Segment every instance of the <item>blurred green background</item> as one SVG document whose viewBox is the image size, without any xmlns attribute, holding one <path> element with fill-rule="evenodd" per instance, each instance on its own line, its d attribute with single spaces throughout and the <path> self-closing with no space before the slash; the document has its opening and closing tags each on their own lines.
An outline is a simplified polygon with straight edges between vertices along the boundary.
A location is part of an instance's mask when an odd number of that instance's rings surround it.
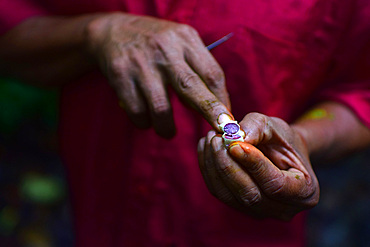
<svg viewBox="0 0 370 247">
<path fill-rule="evenodd" d="M 73 239 L 70 209 L 68 198 L 68 189 L 65 179 L 65 174 L 58 153 L 57 129 L 58 125 L 58 91 L 47 91 L 24 85 L 16 81 L 5 79 L 0 79 L 0 247 L 69 247 L 73 245 Z M 321 186 L 321 200 L 318 206 L 309 213 L 307 232 L 308 246 L 317 247 L 342 247 L 355 246 L 370 247 L 370 182 L 370 149 L 331 165 L 316 170 Z"/>
<path fill-rule="evenodd" d="M 16 81 L 7 79 L 0 79 L 0 247 L 7 247 L 57 247 L 72 246 L 73 238 L 71 229 L 70 210 L 68 201 L 64 170 L 58 155 L 57 129 L 58 115 L 58 91 L 43 90 L 22 84 Z"/>
</svg>

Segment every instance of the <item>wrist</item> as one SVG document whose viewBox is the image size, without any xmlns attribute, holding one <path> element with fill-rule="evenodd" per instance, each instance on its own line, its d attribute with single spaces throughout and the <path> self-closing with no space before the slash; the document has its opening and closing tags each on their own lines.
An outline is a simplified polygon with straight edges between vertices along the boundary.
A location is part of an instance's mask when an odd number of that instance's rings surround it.
<svg viewBox="0 0 370 247">
<path fill-rule="evenodd" d="M 335 102 L 323 102 L 308 112 L 295 122 L 292 126 L 302 137 L 306 144 L 310 157 L 316 161 L 328 161 L 339 158 L 349 153 L 364 147 L 370 142 L 370 131 L 363 125 L 361 123 L 350 109 L 343 105 Z"/>
<path fill-rule="evenodd" d="M 84 38 L 84 44 L 85 52 L 91 57 L 95 57 L 100 53 L 101 53 L 100 49 L 104 46 L 104 43 L 111 33 L 117 31 L 122 32 L 124 30 L 123 26 L 133 20 L 137 18 L 137 16 L 121 12 L 115 12 L 111 13 L 100 13 L 89 15 L 88 20 L 84 24 L 84 32 L 83 30 Z M 116 27 L 115 23 L 119 23 L 119 30 L 113 30 L 118 27 Z"/>
<path fill-rule="evenodd" d="M 309 141 L 308 135 L 308 131 L 304 128 L 301 126 L 294 124 L 290 125 L 290 126 L 295 134 L 300 140 L 303 144 L 305 148 L 308 152 L 309 154 L 312 147 L 310 146 L 312 146 Z"/>
<path fill-rule="evenodd" d="M 99 14 L 94 14 L 86 16 L 86 19 L 81 23 L 82 25 L 82 50 L 83 52 L 89 60 L 93 61 L 97 61 L 96 54 L 98 50 L 99 44 L 104 38 L 104 34 L 102 33 L 103 25 L 107 21 L 105 17 L 108 15 L 103 13 L 97 13 Z"/>
</svg>

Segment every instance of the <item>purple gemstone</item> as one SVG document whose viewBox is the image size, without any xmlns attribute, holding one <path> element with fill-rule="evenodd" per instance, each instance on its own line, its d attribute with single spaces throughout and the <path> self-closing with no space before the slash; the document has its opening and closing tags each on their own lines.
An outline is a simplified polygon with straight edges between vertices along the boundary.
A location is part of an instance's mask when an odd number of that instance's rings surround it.
<svg viewBox="0 0 370 247">
<path fill-rule="evenodd" d="M 239 135 L 225 135 L 223 136 L 227 139 L 234 140 L 241 138 L 241 136 Z"/>
<path fill-rule="evenodd" d="M 226 134 L 231 135 L 237 133 L 239 130 L 240 129 L 238 125 L 234 123 L 229 123 L 225 125 L 224 128 L 224 132 L 226 132 Z"/>
</svg>

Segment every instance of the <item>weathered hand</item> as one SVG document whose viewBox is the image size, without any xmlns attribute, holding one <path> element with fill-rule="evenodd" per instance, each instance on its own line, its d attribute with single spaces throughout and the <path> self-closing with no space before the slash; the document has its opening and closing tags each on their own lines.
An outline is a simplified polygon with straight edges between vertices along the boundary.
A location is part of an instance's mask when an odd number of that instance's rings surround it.
<svg viewBox="0 0 370 247">
<path fill-rule="evenodd" d="M 151 124 L 159 135 L 169 138 L 175 134 L 175 128 L 171 108 L 166 89 L 166 83 L 170 84 L 185 102 L 199 111 L 202 115 L 213 127 L 217 128 L 217 117 L 223 112 L 228 113 L 229 100 L 225 85 L 223 71 L 202 42 L 196 31 L 189 26 L 149 17 L 128 15 L 128 14 L 115 13 L 98 17 L 88 25 L 87 37 L 89 50 L 98 61 L 102 70 L 115 90 L 130 118 L 138 127 L 149 127 Z"/>
<path fill-rule="evenodd" d="M 214 130 L 210 131 L 206 137 L 201 139 L 198 146 L 198 155 L 200 167 L 206 183 L 211 193 L 223 202 L 242 211 L 257 217 L 271 217 L 284 220 L 288 220 L 301 211 L 313 207 L 318 203 L 319 195 L 319 185 L 310 163 L 305 145 L 300 135 L 284 121 L 278 118 L 270 117 L 257 113 L 250 113 L 239 123 L 246 133 L 245 142 L 234 142 L 227 151 L 222 143 L 222 139 Z"/>
</svg>

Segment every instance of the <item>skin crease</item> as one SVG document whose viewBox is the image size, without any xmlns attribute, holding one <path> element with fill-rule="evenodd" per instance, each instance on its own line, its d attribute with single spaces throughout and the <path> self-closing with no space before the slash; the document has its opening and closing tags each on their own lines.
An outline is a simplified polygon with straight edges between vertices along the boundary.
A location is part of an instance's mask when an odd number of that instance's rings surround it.
<svg viewBox="0 0 370 247">
<path fill-rule="evenodd" d="M 122 106 L 126 111 L 131 120 L 139 127 L 144 128 L 153 127 L 160 136 L 167 138 L 173 137 L 176 131 L 171 107 L 167 92 L 167 84 L 171 85 L 184 102 L 197 110 L 215 129 L 218 125 L 217 118 L 221 113 L 229 113 L 230 103 L 228 94 L 226 89 L 223 71 L 202 42 L 197 32 L 191 27 L 186 25 L 144 16 L 137 16 L 119 13 L 80 16 L 72 18 L 42 17 L 30 18 L 11 30 L 0 38 L 0 62 L 1 74 L 8 76 L 16 76 L 24 81 L 38 82 L 45 86 L 50 86 L 74 79 L 97 67 L 106 75 L 110 84 L 117 94 Z M 61 81 L 54 81 L 57 77 Z"/>
<path fill-rule="evenodd" d="M 226 113 L 231 117 L 229 99 L 222 70 L 205 47 L 195 30 L 188 26 L 154 18 L 120 13 L 105 13 L 70 17 L 34 17 L 23 22 L 0 37 L 0 74 L 4 76 L 13 76 L 27 82 L 46 87 L 58 86 L 75 79 L 97 68 L 105 74 L 131 120 L 139 127 L 153 127 L 159 135 L 169 138 L 176 134 L 172 113 L 166 90 L 167 85 L 172 86 L 184 102 L 198 110 L 214 129 L 219 129 L 217 120 L 222 121 L 221 113 Z M 271 217 L 285 220 L 289 220 L 298 212 L 316 205 L 319 197 L 319 187 L 309 159 L 324 162 L 328 158 L 335 158 L 341 155 L 367 146 L 370 142 L 370 132 L 356 117 L 351 110 L 342 105 L 332 102 L 325 102 L 316 107 L 324 109 L 334 116 L 334 120 L 325 118 L 317 120 L 302 119 L 291 125 L 280 119 L 270 117 L 257 113 L 247 114 L 240 124 L 246 134 L 245 142 L 225 150 L 220 136 L 213 131 L 200 140 L 198 150 L 200 167 L 207 185 L 212 194 L 226 203 L 248 214 L 258 217 Z"/>
<path fill-rule="evenodd" d="M 282 220 L 289 220 L 300 211 L 311 208 L 319 202 L 319 185 L 311 164 L 310 159 L 324 163 L 329 159 L 337 158 L 370 145 L 370 132 L 348 108 L 335 102 L 323 102 L 316 107 L 330 112 L 329 117 L 318 119 L 300 119 L 291 125 L 278 118 L 270 117 L 257 113 L 248 113 L 239 124 L 246 133 L 245 142 L 235 142 L 226 150 L 220 135 L 213 130 L 200 140 L 198 146 L 198 158 L 201 171 L 208 188 L 213 195 L 230 206 L 250 215 L 263 218 L 270 217 Z"/>
<path fill-rule="evenodd" d="M 291 128 L 280 119 L 268 117 L 258 113 L 250 113 L 239 123 L 246 133 L 245 142 L 236 142 L 231 145 L 228 150 L 224 147 L 222 139 L 215 131 L 210 131 L 206 137 L 199 142 L 199 151 L 200 167 L 207 185 L 212 194 L 227 204 L 248 214 L 258 217 L 271 217 L 283 220 L 289 220 L 298 212 L 312 207 L 318 203 L 319 195 L 319 189 L 318 182 L 309 162 L 304 144 L 301 138 L 293 134 Z"/>
</svg>

